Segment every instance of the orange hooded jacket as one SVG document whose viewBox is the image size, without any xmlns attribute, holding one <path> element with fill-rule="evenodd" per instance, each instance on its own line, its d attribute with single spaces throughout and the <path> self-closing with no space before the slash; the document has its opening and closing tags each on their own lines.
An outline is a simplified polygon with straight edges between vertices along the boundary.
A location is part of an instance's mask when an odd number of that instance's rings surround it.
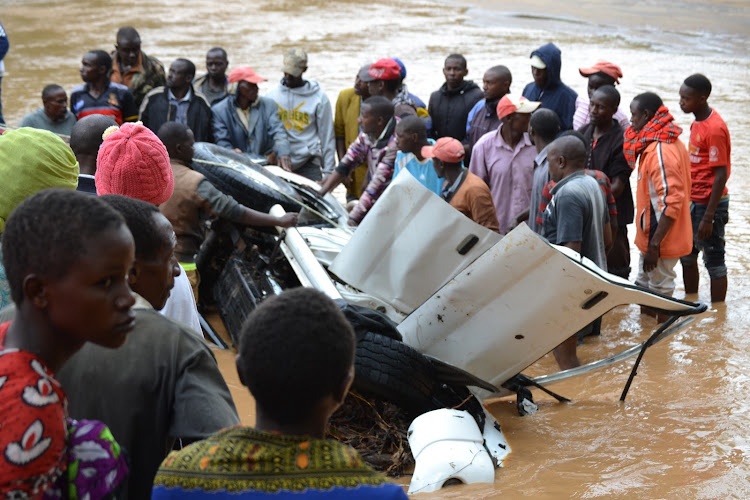
<svg viewBox="0 0 750 500">
<path fill-rule="evenodd" d="M 640 156 L 638 168 L 636 198 L 637 211 L 635 244 L 642 253 L 646 253 L 650 239 L 662 214 L 674 219 L 674 224 L 661 242 L 660 251 L 660 258 L 677 258 L 687 255 L 692 251 L 693 239 L 690 211 L 690 201 L 691 183 L 689 155 L 684 145 L 679 139 L 673 143 L 655 142 L 649 145 Z"/>
</svg>

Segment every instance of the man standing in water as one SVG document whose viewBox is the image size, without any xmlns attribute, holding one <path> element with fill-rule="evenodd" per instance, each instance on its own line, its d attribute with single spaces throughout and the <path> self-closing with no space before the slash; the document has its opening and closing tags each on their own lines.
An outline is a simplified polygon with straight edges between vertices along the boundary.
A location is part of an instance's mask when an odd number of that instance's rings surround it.
<svg viewBox="0 0 750 500">
<path fill-rule="evenodd" d="M 333 116 L 329 100 L 317 81 L 304 79 L 302 75 L 308 68 L 307 52 L 300 48 L 291 48 L 285 52 L 282 69 L 283 77 L 278 86 L 265 96 L 276 102 L 278 109 L 278 117 L 285 127 L 291 151 L 291 170 L 315 181 L 321 181 L 323 171 L 329 171 L 335 166 L 335 138 L 333 124 Z"/>
<path fill-rule="evenodd" d="M 600 60 L 592 66 L 588 68 L 579 68 L 579 73 L 587 79 L 587 95 L 581 94 L 577 96 L 575 104 L 576 109 L 573 119 L 573 129 L 578 130 L 590 122 L 589 115 L 589 110 L 590 100 L 594 92 L 604 85 L 619 86 L 619 78 L 624 77 L 619 66 L 607 61 Z M 613 118 L 618 121 L 624 130 L 629 126 L 629 119 L 626 113 L 618 108 Z"/>
<path fill-rule="evenodd" d="M 497 104 L 502 97 L 510 92 L 510 86 L 512 82 L 512 74 L 506 66 L 498 65 L 487 70 L 483 77 L 483 92 L 484 98 L 477 102 L 468 113 L 466 127 L 466 136 L 463 140 L 466 155 L 464 163 L 470 162 L 471 151 L 478 140 L 485 134 L 498 128 L 501 122 L 497 117 Z"/>
<path fill-rule="evenodd" d="M 509 230 L 514 217 L 529 208 L 534 162 L 537 152 L 528 135 L 528 130 L 531 114 L 541 103 L 530 101 L 518 95 L 508 94 L 499 101 L 497 108 L 497 116 L 502 121 L 497 131 L 484 135 L 474 147 L 469 169 L 489 185 L 497 215 L 500 235 L 505 235 Z"/>
<path fill-rule="evenodd" d="M 462 54 L 450 54 L 445 61 L 443 71 L 445 82 L 438 90 L 432 93 L 429 102 L 428 109 L 432 122 L 432 138 L 436 139 L 442 137 L 452 137 L 462 141 L 466 136 L 466 123 L 469 112 L 483 96 L 482 90 L 472 81 L 463 79 L 468 75 L 467 62 Z"/>
<path fill-rule="evenodd" d="M 604 229 L 609 220 L 606 199 L 597 181 L 585 173 L 586 150 L 583 142 L 576 137 L 568 136 L 556 140 L 549 145 L 547 155 L 550 178 L 556 183 L 551 192 L 552 197 L 543 214 L 543 228 L 542 233 L 551 243 L 567 247 L 590 259 L 603 270 L 607 269 L 604 239 Z M 580 366 L 576 351 L 578 335 L 574 334 L 554 349 L 553 353 L 560 368 L 564 370 Z"/>
<path fill-rule="evenodd" d="M 127 86 L 133 94 L 135 100 L 136 108 L 139 108 L 145 95 L 154 88 L 165 85 L 166 80 L 164 67 L 158 59 L 148 56 L 141 51 L 141 40 L 137 31 L 133 27 L 127 26 L 119 29 L 117 33 L 115 49 L 110 77 L 111 81 Z"/>
<path fill-rule="evenodd" d="M 530 100 L 542 102 L 542 107 L 551 109 L 557 113 L 561 123 L 561 127 L 563 131 L 573 128 L 573 119 L 577 95 L 578 94 L 560 80 L 561 60 L 561 50 L 552 43 L 548 43 L 531 53 L 531 62 L 533 81 L 524 88 L 522 95 Z"/>
<path fill-rule="evenodd" d="M 207 74 L 195 79 L 192 84 L 195 91 L 203 94 L 211 104 L 223 98 L 228 92 L 228 81 L 226 73 L 228 65 L 227 53 L 222 47 L 214 47 L 207 52 L 206 59 Z"/>
<path fill-rule="evenodd" d="M 542 234 L 542 214 L 539 210 L 542 202 L 542 192 L 549 181 L 548 154 L 549 145 L 555 140 L 560 131 L 560 123 L 557 114 L 552 110 L 541 108 L 532 113 L 529 125 L 529 136 L 536 149 L 537 154 L 534 160 L 534 166 L 529 207 L 516 216 L 513 227 L 527 221 L 529 228 L 537 234 Z"/>
<path fill-rule="evenodd" d="M 679 258 L 690 253 L 693 241 L 690 214 L 690 194 L 691 190 L 690 161 L 687 150 L 679 139 L 682 129 L 673 123 L 674 119 L 658 95 L 648 91 L 635 97 L 631 103 L 631 125 L 625 132 L 623 149 L 629 165 L 633 170 L 638 162 L 636 201 L 637 218 L 635 243 L 641 252 L 636 284 L 671 297 L 674 290 L 676 274 L 674 268 Z"/>
<path fill-rule="evenodd" d="M 699 281 L 697 259 L 699 252 L 703 250 L 703 260 L 711 281 L 711 302 L 724 302 L 727 289 L 727 270 L 725 262 L 725 241 L 724 237 L 725 225 L 728 221 L 729 196 L 726 184 L 730 174 L 731 142 L 727 126 L 719 114 L 707 104 L 712 88 L 710 81 L 703 74 L 695 74 L 685 79 L 679 91 L 682 112 L 694 114 L 695 120 L 691 125 L 689 148 L 691 167 L 692 190 L 690 194 L 691 202 L 691 215 L 694 238 L 694 245 L 691 253 L 681 259 L 686 293 L 697 293 Z"/>
<path fill-rule="evenodd" d="M 594 92 L 590 101 L 590 116 L 591 122 L 579 130 L 587 142 L 587 151 L 586 168 L 601 171 L 606 174 L 611 183 L 611 188 L 617 207 L 616 231 L 613 235 L 613 246 L 607 254 L 608 271 L 628 280 L 630 272 L 630 248 L 627 233 L 627 225 L 633 222 L 634 207 L 629 179 L 632 171 L 625 158 L 623 151 L 623 138 L 624 130 L 614 117 L 620 102 L 619 92 L 612 85 L 604 85 Z"/>
</svg>

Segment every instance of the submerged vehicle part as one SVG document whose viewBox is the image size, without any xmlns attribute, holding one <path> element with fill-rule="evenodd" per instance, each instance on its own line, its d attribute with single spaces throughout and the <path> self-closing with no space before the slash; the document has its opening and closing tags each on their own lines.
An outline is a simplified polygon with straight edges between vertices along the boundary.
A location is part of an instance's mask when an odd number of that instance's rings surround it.
<svg viewBox="0 0 750 500">
<path fill-rule="evenodd" d="M 665 297 L 626 282 L 601 270 L 590 261 L 573 252 L 564 252 L 548 243 L 523 225 L 515 229 L 453 279 L 399 325 L 405 342 L 424 352 L 499 386 L 540 358 L 573 334 L 614 307 L 625 304 L 640 304 L 677 316 L 705 311 L 705 305 Z"/>
<path fill-rule="evenodd" d="M 397 176 L 368 213 L 352 237 L 328 269 L 341 280 L 372 297 L 385 301 L 404 314 L 409 314 L 428 299 L 454 276 L 500 240 L 499 235 L 473 222 L 423 186 L 406 171 Z"/>
<path fill-rule="evenodd" d="M 404 341 L 419 351 L 466 371 L 498 388 L 497 394 L 508 394 L 501 386 L 576 332 L 616 306 L 627 304 L 640 304 L 676 316 L 698 314 L 707 308 L 704 304 L 682 301 L 654 293 L 601 270 L 589 260 L 566 248 L 552 245 L 522 224 L 502 238 L 469 220 L 424 187 L 410 175 L 398 175 L 389 186 L 329 268 L 338 277 L 370 297 L 376 297 L 408 315 L 399 325 Z M 469 235 L 475 235 L 474 247 L 467 250 L 460 244 Z M 384 227 L 394 228 L 391 234 L 382 235 Z M 493 394 L 485 390 L 483 397 Z"/>
<path fill-rule="evenodd" d="M 685 317 L 656 331 L 650 340 L 625 352 L 580 368 L 536 379 L 521 376 L 522 371 L 573 334 L 619 304 L 641 304 L 676 317 L 703 312 L 707 306 L 660 296 L 600 270 L 590 261 L 566 248 L 553 246 L 522 225 L 502 238 L 469 220 L 406 173 L 395 178 L 354 233 L 347 225 L 344 208 L 317 195 L 316 183 L 281 170 L 276 178 L 298 194 L 294 200 L 315 216 L 299 227 L 280 231 L 275 235 L 249 229 L 239 230 L 228 253 L 219 259 L 223 280 L 242 293 L 215 292 L 232 300 L 219 302 L 223 317 L 237 316 L 233 329 L 240 329 L 242 315 L 231 309 L 241 307 L 246 314 L 266 297 L 295 286 L 311 286 L 353 305 L 374 309 L 393 322 L 401 338 L 370 328 L 358 333 L 356 388 L 363 393 L 393 402 L 414 415 L 444 407 L 467 410 L 475 420 L 487 449 L 499 465 L 510 450 L 497 423 L 480 403 L 485 397 L 518 393 L 519 412 L 534 412 L 531 389 L 630 357 L 690 323 Z M 275 214 L 284 214 L 284 207 L 273 208 Z"/>
<path fill-rule="evenodd" d="M 463 483 L 494 483 L 495 466 L 484 446 L 484 437 L 472 416 L 466 411 L 447 409 L 439 409 L 422 414 L 413 421 L 408 430 L 408 439 L 415 461 L 415 467 L 408 494 L 436 491 L 452 478 Z"/>
</svg>

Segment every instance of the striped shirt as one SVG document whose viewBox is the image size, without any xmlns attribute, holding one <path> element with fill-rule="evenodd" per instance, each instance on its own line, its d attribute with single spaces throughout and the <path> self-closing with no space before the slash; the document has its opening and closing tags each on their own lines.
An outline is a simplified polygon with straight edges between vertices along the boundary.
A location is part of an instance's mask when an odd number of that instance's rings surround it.
<svg viewBox="0 0 750 500">
<path fill-rule="evenodd" d="M 112 117 L 119 126 L 124 122 L 137 121 L 138 113 L 132 93 L 125 85 L 110 82 L 108 87 L 101 95 L 96 98 L 90 94 L 90 87 L 88 83 L 77 86 L 73 89 L 70 100 L 72 112 L 76 115 L 76 119 L 79 120 L 86 116 L 94 114 L 100 114 Z"/>
</svg>

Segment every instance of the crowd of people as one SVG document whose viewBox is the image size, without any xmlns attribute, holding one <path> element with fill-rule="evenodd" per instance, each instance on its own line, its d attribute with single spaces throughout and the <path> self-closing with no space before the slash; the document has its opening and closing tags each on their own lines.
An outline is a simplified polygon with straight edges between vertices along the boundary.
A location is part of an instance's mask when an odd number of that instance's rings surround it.
<svg viewBox="0 0 750 500">
<path fill-rule="evenodd" d="M 638 95 L 629 103 L 630 118 L 622 111 L 619 90 L 622 68 L 606 60 L 580 70 L 588 91 L 580 95 L 560 80 L 561 50 L 550 42 L 530 52 L 531 81 L 520 94 L 511 93 L 512 75 L 505 65 L 492 66 L 483 75 L 482 88 L 467 79 L 467 60 L 455 53 L 444 60 L 445 83 L 425 103 L 406 88 L 406 66 L 398 59 L 382 58 L 361 67 L 333 106 L 317 82 L 305 78 L 309 55 L 300 47 L 283 52 L 280 83 L 263 97 L 257 85 L 266 80 L 247 65 L 230 69 L 227 51 L 217 46 L 206 52 L 206 73 L 196 78 L 196 64 L 179 57 L 166 70 L 159 60 L 142 52 L 140 34 L 130 26 L 117 31 L 115 51 L 92 50 L 81 57 L 81 84 L 69 94 L 56 83 L 42 88 L 42 106 L 0 135 L 0 452 L 0 495 L 4 498 L 168 498 L 289 493 L 336 497 L 405 498 L 403 490 L 369 469 L 353 449 L 324 439 L 327 420 L 344 399 L 353 379 L 354 340 L 351 328 L 331 300 L 312 290 L 293 290 L 265 302 L 249 318 L 240 336 L 237 372 L 257 402 L 256 428 L 236 427 L 239 421 L 230 393 L 201 334 L 197 311 L 199 277 L 196 260 L 211 215 L 245 226 L 294 226 L 297 213 L 277 217 L 243 206 L 191 167 L 195 141 L 211 142 L 320 182 L 320 195 L 346 184 L 350 226 L 359 226 L 396 175 L 413 175 L 419 182 L 477 224 L 503 235 L 522 223 L 552 243 L 571 248 L 601 268 L 627 280 L 631 276 L 629 224 L 635 223 L 635 244 L 640 254 L 634 283 L 666 295 L 674 293 L 677 261 L 681 261 L 686 293 L 698 292 L 700 252 L 709 275 L 712 302 L 723 301 L 728 290 L 723 235 L 727 220 L 731 146 L 726 124 L 708 103 L 712 83 L 702 74 L 689 75 L 677 88 L 682 112 L 694 114 L 688 146 L 679 141 L 681 131 L 659 95 L 649 91 Z M 576 346 L 582 336 L 598 331 L 593 323 L 553 351 L 561 369 L 577 366 Z M 8 38 L 0 23 L 0 75 Z M 630 176 L 637 169 L 634 201 Z"/>
</svg>

